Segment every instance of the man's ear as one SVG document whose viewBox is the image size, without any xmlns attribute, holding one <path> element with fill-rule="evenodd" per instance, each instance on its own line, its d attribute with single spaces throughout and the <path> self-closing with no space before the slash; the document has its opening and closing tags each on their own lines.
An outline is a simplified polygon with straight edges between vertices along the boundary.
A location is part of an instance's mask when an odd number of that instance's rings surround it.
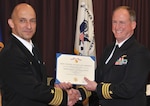
<svg viewBox="0 0 150 106">
<path fill-rule="evenodd" d="M 8 19 L 8 23 L 11 28 L 14 28 L 14 24 L 12 19 Z"/>
<path fill-rule="evenodd" d="M 136 22 L 134 20 L 132 23 L 132 29 L 135 29 L 136 27 Z"/>
<path fill-rule="evenodd" d="M 4 45 L 1 41 L 0 44 L 0 51 L 3 49 Z"/>
</svg>

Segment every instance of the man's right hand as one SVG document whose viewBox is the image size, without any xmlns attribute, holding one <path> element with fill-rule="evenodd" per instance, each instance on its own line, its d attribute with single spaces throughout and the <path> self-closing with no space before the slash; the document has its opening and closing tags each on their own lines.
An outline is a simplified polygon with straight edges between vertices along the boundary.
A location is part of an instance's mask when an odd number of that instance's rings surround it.
<svg viewBox="0 0 150 106">
<path fill-rule="evenodd" d="M 68 96 L 68 106 L 73 106 L 76 102 L 77 104 L 77 102 L 81 96 L 80 92 L 78 90 L 71 88 L 73 89 L 67 90 Z"/>
</svg>

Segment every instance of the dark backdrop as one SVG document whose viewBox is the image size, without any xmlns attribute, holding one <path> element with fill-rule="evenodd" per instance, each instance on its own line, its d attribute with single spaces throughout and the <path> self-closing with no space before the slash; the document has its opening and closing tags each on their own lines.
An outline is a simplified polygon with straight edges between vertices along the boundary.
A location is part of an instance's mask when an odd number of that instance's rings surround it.
<svg viewBox="0 0 150 106">
<path fill-rule="evenodd" d="M 33 39 L 38 45 L 42 54 L 43 58 L 47 65 L 48 75 L 50 76 L 54 76 L 56 59 L 55 56 L 56 52 L 69 53 L 73 54 L 74 40 L 75 36 L 76 20 L 77 16 L 78 0 L 0 0 L 0 23 L 2 27 L 2 31 L 4 43 L 8 40 L 9 35 L 10 31 L 10 28 L 8 27 L 7 20 L 9 17 L 12 10 L 16 4 L 22 2 L 26 2 L 32 5 L 35 9 L 37 13 L 37 30 L 36 34 Z M 149 13 L 150 7 L 150 0 L 93 0 L 94 17 L 94 21 L 96 46 L 97 58 L 100 58 L 101 55 L 105 46 L 112 42 L 114 40 L 113 35 L 111 29 L 111 18 L 113 9 L 121 5 L 127 5 L 132 7 L 136 11 L 137 15 L 137 27 L 135 31 L 137 40 L 144 45 L 150 49 L 150 35 L 149 37 L 150 29 L 150 11 Z M 98 62 L 99 64 L 99 59 Z"/>
</svg>

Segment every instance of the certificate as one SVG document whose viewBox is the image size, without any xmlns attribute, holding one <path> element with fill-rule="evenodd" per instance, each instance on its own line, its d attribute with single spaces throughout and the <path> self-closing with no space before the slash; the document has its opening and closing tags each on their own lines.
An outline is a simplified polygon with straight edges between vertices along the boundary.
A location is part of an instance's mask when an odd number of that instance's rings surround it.
<svg viewBox="0 0 150 106">
<path fill-rule="evenodd" d="M 77 55 L 65 54 L 57 53 L 56 56 L 57 60 L 56 65 L 56 79 L 55 83 L 66 82 L 70 82 L 71 84 L 80 85 L 85 85 L 86 83 L 84 79 L 84 77 L 86 77 L 90 80 L 94 81 L 95 77 L 95 57 L 91 56 L 81 56 Z"/>
</svg>

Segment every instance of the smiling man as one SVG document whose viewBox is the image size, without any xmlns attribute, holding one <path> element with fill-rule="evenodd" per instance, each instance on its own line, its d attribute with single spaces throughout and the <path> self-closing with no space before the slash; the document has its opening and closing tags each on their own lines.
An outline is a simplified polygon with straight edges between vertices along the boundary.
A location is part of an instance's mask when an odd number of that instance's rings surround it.
<svg viewBox="0 0 150 106">
<path fill-rule="evenodd" d="M 147 83 L 147 79 L 150 68 L 150 54 L 149 50 L 144 47 L 143 45 L 139 44 L 135 38 L 134 31 L 136 27 L 136 15 L 134 10 L 127 6 L 120 6 L 114 10 L 112 17 L 112 31 L 116 40 L 115 42 L 106 47 L 97 69 L 96 70 L 96 77 L 95 81 L 90 81 L 89 79 L 85 78 L 87 85 L 85 85 L 85 88 L 93 92 L 92 96 L 89 98 L 93 101 L 90 101 L 90 106 L 142 106 L 146 106 L 146 93 L 145 88 Z M 118 47 L 115 46 L 117 45 Z"/>
</svg>

